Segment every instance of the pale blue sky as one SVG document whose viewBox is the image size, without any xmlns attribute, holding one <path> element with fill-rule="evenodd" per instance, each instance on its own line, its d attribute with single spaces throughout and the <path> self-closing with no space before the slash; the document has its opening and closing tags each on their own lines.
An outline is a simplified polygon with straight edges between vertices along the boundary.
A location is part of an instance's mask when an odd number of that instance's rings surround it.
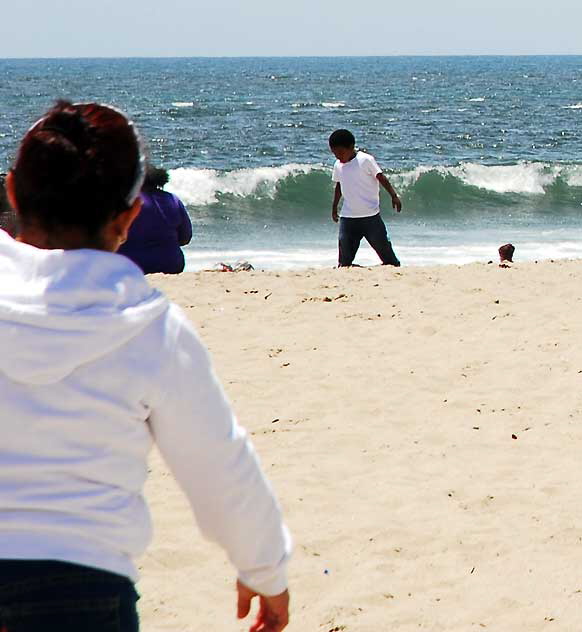
<svg viewBox="0 0 582 632">
<path fill-rule="evenodd" d="M 0 57 L 185 56 L 318 55 L 503 54 L 582 54 L 582 0 L 405 0 L 398 2 L 387 0 L 177 0 L 49 0 L 4 1 L 0 15 Z"/>
</svg>

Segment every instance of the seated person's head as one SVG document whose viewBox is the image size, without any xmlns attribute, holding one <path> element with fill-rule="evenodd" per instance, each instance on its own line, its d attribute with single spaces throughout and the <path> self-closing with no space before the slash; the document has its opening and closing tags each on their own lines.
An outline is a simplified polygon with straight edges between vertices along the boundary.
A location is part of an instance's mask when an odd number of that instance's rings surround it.
<svg viewBox="0 0 582 632">
<path fill-rule="evenodd" d="M 508 243 L 501 246 L 498 250 L 501 262 L 513 262 L 513 256 L 515 249 L 512 244 Z"/>
<path fill-rule="evenodd" d="M 17 227 L 16 214 L 9 204 L 5 186 L 5 182 L 6 174 L 0 173 L 0 228 L 13 236 L 16 234 Z"/>
<path fill-rule="evenodd" d="M 354 157 L 355 149 L 355 137 L 348 129 L 337 129 L 329 136 L 329 145 L 331 151 L 340 162 L 347 162 Z"/>
<path fill-rule="evenodd" d="M 139 137 L 132 123 L 119 110 L 95 103 L 74 104 L 61 100 L 28 130 L 20 146 L 15 163 L 7 179 L 9 197 L 19 216 L 22 235 L 27 232 L 45 236 L 47 247 L 68 247 L 54 244 L 78 243 L 77 247 L 91 247 L 106 250 L 115 250 L 124 237 L 126 219 L 139 213 L 139 196 L 144 176 L 144 161 Z"/>
<path fill-rule="evenodd" d="M 156 167 L 148 163 L 142 190 L 145 192 L 151 192 L 157 190 L 161 190 L 169 180 L 169 174 L 165 169 Z"/>
<path fill-rule="evenodd" d="M 4 214 L 8 212 L 10 208 L 9 206 L 5 188 L 5 180 L 6 174 L 0 172 L 0 221 Z"/>
</svg>

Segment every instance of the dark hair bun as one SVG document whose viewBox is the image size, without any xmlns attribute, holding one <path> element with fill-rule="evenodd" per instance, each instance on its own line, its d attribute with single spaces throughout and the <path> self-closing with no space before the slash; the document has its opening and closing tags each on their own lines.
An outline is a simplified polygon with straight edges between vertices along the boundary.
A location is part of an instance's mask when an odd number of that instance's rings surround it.
<svg viewBox="0 0 582 632">
<path fill-rule="evenodd" d="M 139 139 L 132 125 L 122 113 L 112 108 L 98 104 L 72 104 L 66 101 L 60 101 L 30 129 L 23 140 L 13 169 L 16 199 L 23 222 L 36 220 L 49 232 L 55 228 L 79 227 L 84 229 L 91 235 L 95 235 L 108 220 L 131 205 L 130 193 L 136 189 L 136 180 L 141 177 L 141 151 Z"/>
<path fill-rule="evenodd" d="M 163 188 L 165 184 L 169 181 L 169 174 L 165 169 L 154 166 L 150 164 L 147 166 L 143 189 L 145 191 L 150 191 Z"/>
<path fill-rule="evenodd" d="M 53 132 L 57 135 L 61 136 L 83 152 L 89 145 L 90 126 L 78 110 L 69 108 L 68 109 L 67 104 L 60 103 L 66 108 L 56 112 L 52 117 L 49 123 L 42 126 L 42 131 L 47 132 Z"/>
</svg>

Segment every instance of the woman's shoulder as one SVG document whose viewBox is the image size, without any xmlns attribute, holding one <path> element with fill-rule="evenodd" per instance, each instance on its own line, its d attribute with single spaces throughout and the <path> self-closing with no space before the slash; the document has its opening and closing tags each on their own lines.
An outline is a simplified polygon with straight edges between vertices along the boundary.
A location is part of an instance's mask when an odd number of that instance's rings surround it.
<svg viewBox="0 0 582 632">
<path fill-rule="evenodd" d="M 158 199 L 170 199 L 175 197 L 174 195 L 162 189 L 155 189 L 151 190 L 143 191 L 141 195 L 145 197 L 149 196 Z"/>
<path fill-rule="evenodd" d="M 149 195 L 159 203 L 166 206 L 170 206 L 175 207 L 180 205 L 180 199 L 174 194 L 170 192 L 159 189 L 153 190 L 155 191 L 145 193 L 144 195 Z"/>
</svg>

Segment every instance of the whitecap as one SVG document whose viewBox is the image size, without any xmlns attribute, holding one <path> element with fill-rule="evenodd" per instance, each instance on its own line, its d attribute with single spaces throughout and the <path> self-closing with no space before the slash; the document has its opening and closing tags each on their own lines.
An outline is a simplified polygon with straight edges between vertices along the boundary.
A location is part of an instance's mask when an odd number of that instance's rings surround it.
<svg viewBox="0 0 582 632">
<path fill-rule="evenodd" d="M 345 102 L 337 101 L 339 102 L 322 102 L 320 105 L 325 108 L 342 108 L 346 106 Z"/>
<path fill-rule="evenodd" d="M 471 163 L 466 163 L 458 167 L 452 169 L 452 173 L 469 185 L 498 193 L 537 194 L 544 194 L 544 187 L 552 183 L 554 176 L 546 172 L 542 163 L 522 163 L 515 165 L 489 166 Z"/>
<path fill-rule="evenodd" d="M 554 164 L 521 162 L 515 165 L 485 165 L 474 163 L 463 163 L 457 166 L 420 166 L 413 170 L 394 175 L 393 179 L 402 187 L 411 187 L 418 181 L 420 177 L 428 173 L 437 173 L 442 177 L 453 176 L 467 185 L 493 192 L 503 194 L 528 194 L 541 195 L 545 194 L 547 188 L 560 178 L 570 186 L 575 187 L 582 186 L 582 165 Z"/>
<path fill-rule="evenodd" d="M 242 197 L 260 194 L 265 197 L 274 198 L 276 194 L 279 183 L 289 177 L 307 174 L 311 172 L 324 169 L 322 165 L 292 163 L 276 167 L 265 167 L 242 169 L 231 171 L 220 171 L 212 169 L 180 168 L 169 170 L 170 179 L 166 189 L 175 194 L 186 204 L 201 206 L 217 203 L 219 194 L 228 194 Z"/>
<path fill-rule="evenodd" d="M 194 102 L 174 102 L 171 104 L 173 107 L 180 108 L 192 107 L 194 106 Z"/>
</svg>

